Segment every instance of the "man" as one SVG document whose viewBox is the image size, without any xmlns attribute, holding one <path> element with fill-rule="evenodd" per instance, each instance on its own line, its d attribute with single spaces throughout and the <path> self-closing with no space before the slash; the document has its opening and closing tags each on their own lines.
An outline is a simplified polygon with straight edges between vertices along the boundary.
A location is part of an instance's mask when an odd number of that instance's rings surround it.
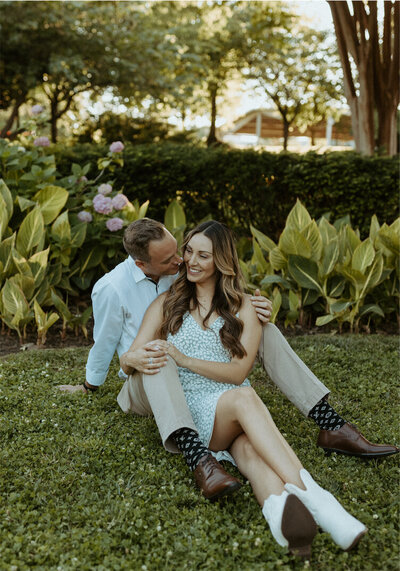
<svg viewBox="0 0 400 571">
<path fill-rule="evenodd" d="M 111 360 L 116 350 L 123 364 L 137 371 L 123 386 L 117 400 L 124 411 L 144 415 L 153 413 L 165 448 L 173 452 L 181 451 L 205 497 L 213 499 L 236 489 L 241 483 L 225 472 L 199 440 L 179 382 L 176 366 L 154 342 L 132 352 L 127 352 L 138 331 L 146 309 L 157 296 L 167 290 L 175 279 L 181 260 L 178 254 L 176 241 L 161 223 L 146 218 L 133 222 L 124 233 L 124 245 L 129 257 L 96 283 L 92 293 L 94 321 L 94 345 L 90 351 L 86 368 L 86 382 L 79 386 L 66 385 L 59 388 L 68 392 L 83 391 L 95 391 L 105 381 Z M 317 444 L 328 452 L 335 451 L 344 454 L 372 458 L 390 455 L 400 451 L 396 446 L 371 444 L 353 425 L 346 422 L 327 402 L 329 391 L 299 358 L 276 327 L 269 322 L 271 303 L 261 296 L 254 296 L 252 300 L 260 320 L 265 323 L 259 354 L 266 370 L 272 380 L 303 414 L 313 419 L 320 428 Z M 163 368 L 163 382 L 152 382 L 152 374 Z"/>
</svg>

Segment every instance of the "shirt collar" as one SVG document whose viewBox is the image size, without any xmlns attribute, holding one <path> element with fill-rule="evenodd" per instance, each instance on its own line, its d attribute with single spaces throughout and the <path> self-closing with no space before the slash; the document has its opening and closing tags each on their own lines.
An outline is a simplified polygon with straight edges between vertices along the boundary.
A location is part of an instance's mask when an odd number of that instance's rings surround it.
<svg viewBox="0 0 400 571">
<path fill-rule="evenodd" d="M 129 265 L 134 279 L 136 283 L 138 283 L 143 280 L 147 279 L 147 277 L 144 273 L 136 264 L 134 259 L 130 256 L 129 256 L 127 260 L 127 261 Z"/>
<path fill-rule="evenodd" d="M 136 264 L 133 258 L 130 255 L 127 260 L 132 272 L 133 277 L 136 283 L 138 283 L 144 280 L 152 281 L 154 283 L 152 279 L 147 277 L 144 273 Z M 157 285 L 159 285 L 166 280 L 171 281 L 171 283 L 177 277 L 178 273 L 173 276 L 169 275 L 165 276 L 160 276 L 159 280 Z"/>
</svg>

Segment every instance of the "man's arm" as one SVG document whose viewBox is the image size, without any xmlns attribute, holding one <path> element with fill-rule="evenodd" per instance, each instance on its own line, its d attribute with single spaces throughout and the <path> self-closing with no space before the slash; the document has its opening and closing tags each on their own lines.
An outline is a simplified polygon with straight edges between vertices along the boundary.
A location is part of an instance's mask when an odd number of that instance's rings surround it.
<svg viewBox="0 0 400 571">
<path fill-rule="evenodd" d="M 259 320 L 261 324 L 266 325 L 269 321 L 271 316 L 272 310 L 272 302 L 268 299 L 261 295 L 260 290 L 256 288 L 255 295 L 250 298 L 253 306 L 257 314 Z"/>
<path fill-rule="evenodd" d="M 137 335 L 128 351 L 120 356 L 120 364 L 122 369 L 126 374 L 130 374 L 135 369 L 147 374 L 154 374 L 159 372 L 160 368 L 165 365 L 167 361 L 166 342 L 162 340 L 155 340 L 162 322 L 162 305 L 166 294 L 162 294 L 148 307 Z"/>
<path fill-rule="evenodd" d="M 111 284 L 108 283 L 92 293 L 92 299 L 94 322 L 95 323 L 93 332 L 94 344 L 89 353 L 88 360 L 86 366 L 86 385 L 90 388 L 97 388 L 105 382 L 110 364 L 121 336 L 124 318 L 123 309 L 119 299 L 118 293 Z M 63 385 L 59 386 L 60 390 L 68 392 L 76 392 L 78 391 L 87 392 L 82 385 Z"/>
</svg>

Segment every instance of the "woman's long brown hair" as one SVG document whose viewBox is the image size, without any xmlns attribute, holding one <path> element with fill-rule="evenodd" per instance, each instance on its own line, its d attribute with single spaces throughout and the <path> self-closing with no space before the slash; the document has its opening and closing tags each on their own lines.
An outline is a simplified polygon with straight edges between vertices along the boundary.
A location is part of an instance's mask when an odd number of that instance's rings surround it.
<svg viewBox="0 0 400 571">
<path fill-rule="evenodd" d="M 220 331 L 220 336 L 223 346 L 229 350 L 233 356 L 244 357 L 246 352 L 240 340 L 243 329 L 243 323 L 236 315 L 241 307 L 243 299 L 243 279 L 232 233 L 228 227 L 221 223 L 211 220 L 199 225 L 186 235 L 183 247 L 183 255 L 188 243 L 195 234 L 202 233 L 211 240 L 213 248 L 213 256 L 216 269 L 216 281 L 215 290 L 210 310 L 203 320 L 203 326 L 206 327 L 207 321 L 214 311 L 224 319 L 224 324 Z M 161 337 L 166 338 L 169 333 L 175 334 L 182 325 L 184 314 L 199 307 L 199 303 L 196 296 L 196 285 L 187 279 L 185 264 L 181 264 L 179 276 L 169 291 L 163 305 L 163 320 L 160 330 Z"/>
</svg>

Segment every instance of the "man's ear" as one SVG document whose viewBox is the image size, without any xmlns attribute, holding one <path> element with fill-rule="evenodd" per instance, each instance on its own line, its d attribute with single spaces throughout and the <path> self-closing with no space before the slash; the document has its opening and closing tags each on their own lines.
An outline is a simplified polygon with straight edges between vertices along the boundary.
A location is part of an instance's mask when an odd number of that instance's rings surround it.
<svg viewBox="0 0 400 571">
<path fill-rule="evenodd" d="M 146 264 L 144 261 L 140 260 L 135 260 L 135 263 L 143 272 Z"/>
</svg>

